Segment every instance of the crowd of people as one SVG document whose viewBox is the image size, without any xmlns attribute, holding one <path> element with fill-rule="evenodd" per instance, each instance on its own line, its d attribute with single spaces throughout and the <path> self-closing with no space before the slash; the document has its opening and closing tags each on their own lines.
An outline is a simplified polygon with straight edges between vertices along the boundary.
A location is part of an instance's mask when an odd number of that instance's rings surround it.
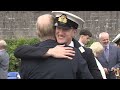
<svg viewBox="0 0 120 90">
<path fill-rule="evenodd" d="M 15 57 L 21 59 L 20 71 L 19 72 L 21 79 L 117 79 L 116 76 L 116 71 L 120 66 L 120 50 L 119 46 L 120 38 L 120 34 L 116 36 L 114 40 L 112 42 L 116 43 L 116 45 L 112 44 L 109 39 L 109 33 L 107 32 L 101 32 L 99 35 L 99 40 L 92 43 L 90 47 L 86 47 L 87 43 L 89 42 L 92 37 L 92 34 L 88 28 L 84 28 L 80 30 L 79 37 L 79 41 L 74 38 L 76 34 L 78 31 L 79 24 L 84 24 L 85 21 L 79 17 L 71 13 L 64 11 L 52 11 L 51 13 L 42 15 L 37 18 L 36 25 L 37 30 L 36 32 L 41 41 L 39 43 L 32 45 L 23 45 L 17 48 L 16 49 L 14 53 Z M 8 70 L 8 66 L 9 60 L 8 56 L 6 54 L 7 60 L 7 66 L 6 70 Z"/>
</svg>

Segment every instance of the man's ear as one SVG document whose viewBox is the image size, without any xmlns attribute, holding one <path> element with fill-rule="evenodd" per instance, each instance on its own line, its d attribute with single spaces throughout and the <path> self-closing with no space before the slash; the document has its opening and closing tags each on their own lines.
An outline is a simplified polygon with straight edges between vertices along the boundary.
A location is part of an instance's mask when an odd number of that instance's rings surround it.
<svg viewBox="0 0 120 90">
<path fill-rule="evenodd" d="M 77 29 L 74 29 L 74 34 L 78 33 L 77 32 Z"/>
</svg>

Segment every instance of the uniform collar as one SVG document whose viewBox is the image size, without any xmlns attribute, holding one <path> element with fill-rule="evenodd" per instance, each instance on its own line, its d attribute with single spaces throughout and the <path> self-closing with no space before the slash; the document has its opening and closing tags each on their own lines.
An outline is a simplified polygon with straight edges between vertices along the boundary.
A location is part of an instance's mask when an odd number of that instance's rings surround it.
<svg viewBox="0 0 120 90">
<path fill-rule="evenodd" d="M 68 46 L 74 47 L 74 42 L 72 40 L 71 42 Z"/>
<path fill-rule="evenodd" d="M 79 42 L 81 46 L 85 46 L 81 41 L 77 41 Z"/>
</svg>

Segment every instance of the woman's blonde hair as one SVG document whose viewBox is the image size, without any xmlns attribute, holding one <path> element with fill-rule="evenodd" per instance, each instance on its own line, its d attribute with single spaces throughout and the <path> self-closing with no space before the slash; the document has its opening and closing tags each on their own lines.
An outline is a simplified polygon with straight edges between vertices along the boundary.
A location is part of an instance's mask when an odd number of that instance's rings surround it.
<svg viewBox="0 0 120 90">
<path fill-rule="evenodd" d="M 104 48 L 100 42 L 94 42 L 90 47 L 92 50 L 94 55 L 96 56 L 96 54 L 101 52 L 105 49 Z"/>
</svg>

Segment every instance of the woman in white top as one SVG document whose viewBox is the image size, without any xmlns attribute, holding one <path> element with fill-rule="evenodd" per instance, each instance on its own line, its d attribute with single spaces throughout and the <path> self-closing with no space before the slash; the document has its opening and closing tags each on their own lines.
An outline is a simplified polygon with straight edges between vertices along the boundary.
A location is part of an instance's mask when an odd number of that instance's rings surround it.
<svg viewBox="0 0 120 90">
<path fill-rule="evenodd" d="M 103 77 L 103 79 L 107 79 L 106 76 L 105 72 L 102 66 L 98 60 L 97 57 L 104 51 L 104 47 L 98 42 L 94 42 L 90 47 L 92 50 L 95 57 L 96 62 L 99 69 Z"/>
</svg>

